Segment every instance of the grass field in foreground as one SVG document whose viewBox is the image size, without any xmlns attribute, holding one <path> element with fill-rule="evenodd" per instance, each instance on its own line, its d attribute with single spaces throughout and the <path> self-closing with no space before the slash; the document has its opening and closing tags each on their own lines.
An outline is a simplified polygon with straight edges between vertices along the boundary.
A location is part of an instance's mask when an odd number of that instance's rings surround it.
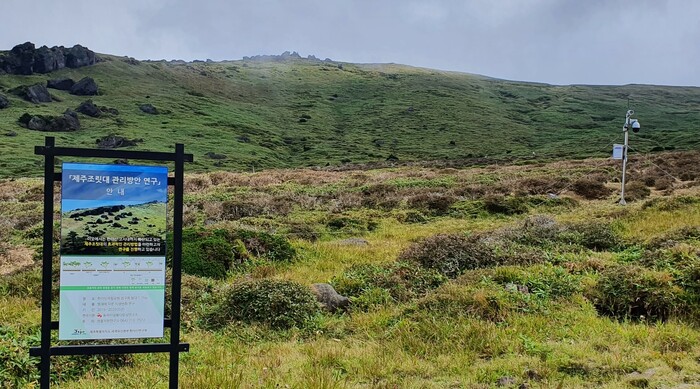
<svg viewBox="0 0 700 389">
<path fill-rule="evenodd" d="M 665 154 L 663 169 L 645 157 L 632 161 L 630 177 L 637 185 L 626 208 L 616 204 L 616 165 L 604 160 L 565 161 L 547 164 L 460 169 L 444 168 L 401 168 L 339 172 L 304 170 L 273 170 L 253 174 L 222 172 L 186 176 L 185 224 L 206 231 L 252 229 L 267 232 L 290 241 L 298 255 L 292 262 L 277 262 L 252 256 L 216 280 L 187 275 L 184 288 L 183 340 L 191 344 L 191 352 L 182 354 L 180 382 L 183 388 L 246 388 L 269 387 L 312 388 L 488 388 L 500 381 L 510 387 L 574 388 L 693 387 L 700 385 L 697 277 L 700 219 L 697 171 L 683 167 L 694 165 L 697 153 Z M 352 277 L 369 285 L 362 292 L 350 294 L 352 305 L 350 313 L 317 313 L 308 321 L 288 329 L 274 329 L 263 323 L 234 322 L 215 329 L 205 324 L 220 287 L 258 280 L 290 280 L 305 286 L 318 282 L 330 282 L 339 288 Z M 6 385 L 32 385 L 38 374 L 27 354 L 27 347 L 38 344 L 39 306 L 39 268 L 29 266 L 0 278 L 0 376 Z M 395 294 L 397 285 L 411 288 L 419 273 L 385 281 L 356 273 L 364 265 L 386 270 L 425 238 L 441 234 L 482 237 L 494 263 L 463 271 L 442 284 L 412 295 Z M 163 355 L 138 355 L 124 361 L 53 359 L 61 388 L 159 388 L 167 386 L 167 357 Z M 1 257 L 18 248 L 35 249 L 41 242 L 41 181 L 26 179 L 0 182 Z M 645 313 L 618 317 L 604 311 L 600 298 L 641 292 L 616 283 L 614 275 L 631 269 L 644 277 L 635 280 L 648 289 L 636 296 L 646 302 Z M 596 200 L 586 199 L 595 187 L 607 191 Z M 529 287 L 527 293 L 512 290 L 510 283 Z M 433 258 L 440 258 L 440 246 L 435 247 Z"/>
</svg>

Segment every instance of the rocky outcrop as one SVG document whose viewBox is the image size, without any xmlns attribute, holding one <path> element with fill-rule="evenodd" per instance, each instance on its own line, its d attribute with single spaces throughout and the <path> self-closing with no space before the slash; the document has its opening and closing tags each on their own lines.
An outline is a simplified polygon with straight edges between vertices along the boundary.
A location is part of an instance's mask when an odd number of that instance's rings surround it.
<svg viewBox="0 0 700 389">
<path fill-rule="evenodd" d="M 82 96 L 92 96 L 98 94 L 98 87 L 95 81 L 90 77 L 85 77 L 73 85 L 70 90 L 70 94 Z"/>
<path fill-rule="evenodd" d="M 349 307 L 350 301 L 348 298 L 337 293 L 331 285 L 326 283 L 317 283 L 312 285 L 311 284 L 311 289 L 316 297 L 318 302 L 322 305 L 324 309 L 330 312 L 335 312 L 339 310 L 345 310 Z"/>
<path fill-rule="evenodd" d="M 52 79 L 47 81 L 47 88 L 49 88 L 66 91 L 70 91 L 73 86 L 75 85 L 75 81 L 69 78 L 63 78 L 61 79 Z"/>
<path fill-rule="evenodd" d="M 65 67 L 76 68 L 95 64 L 98 60 L 94 52 L 80 45 L 76 45 L 70 48 L 65 48 L 62 46 L 55 46 L 51 48 L 44 46 L 36 49 L 34 43 L 27 42 L 16 46 L 7 54 L 0 56 L 0 70 L 10 74 L 29 75 L 36 73 L 48 73 L 52 71 L 59 70 Z"/>
<path fill-rule="evenodd" d="M 48 73 L 52 71 L 61 69 L 65 67 L 66 63 L 63 50 L 58 47 L 49 48 L 46 46 L 42 46 L 34 52 L 34 58 L 33 71 L 37 73 Z"/>
<path fill-rule="evenodd" d="M 29 86 L 23 85 L 17 87 L 10 90 L 10 92 L 26 100 L 36 104 L 44 102 L 51 102 L 52 98 L 47 89 L 43 84 L 38 84 Z"/>
<path fill-rule="evenodd" d="M 99 148 L 111 149 L 116 148 L 134 146 L 143 141 L 143 139 L 128 139 L 124 137 L 115 135 L 109 135 L 104 137 L 103 137 L 96 140 L 96 143 Z"/>
<path fill-rule="evenodd" d="M 70 68 L 77 68 L 92 65 L 96 63 L 96 57 L 94 52 L 78 44 L 69 49 L 65 50 L 66 62 L 66 66 Z"/>
<path fill-rule="evenodd" d="M 151 104 L 141 104 L 139 107 L 140 110 L 145 113 L 154 115 L 158 114 L 158 110 Z"/>
<path fill-rule="evenodd" d="M 19 118 L 19 123 L 31 130 L 50 132 L 66 132 L 80 130 L 80 123 L 76 112 L 69 109 L 63 115 L 58 116 L 31 115 L 26 113 Z"/>
<path fill-rule="evenodd" d="M 76 109 L 77 112 L 84 114 L 91 117 L 97 117 L 101 116 L 101 110 L 91 101 L 93 100 L 87 100 L 79 105 Z"/>
<path fill-rule="evenodd" d="M 9 106 L 9 101 L 5 96 L 1 95 L 0 96 L 0 109 L 3 109 Z"/>
</svg>

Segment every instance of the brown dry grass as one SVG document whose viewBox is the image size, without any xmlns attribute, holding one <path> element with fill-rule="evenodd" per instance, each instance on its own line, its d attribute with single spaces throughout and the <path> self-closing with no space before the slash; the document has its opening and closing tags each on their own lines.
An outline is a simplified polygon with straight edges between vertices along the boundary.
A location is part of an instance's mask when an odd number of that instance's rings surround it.
<svg viewBox="0 0 700 389">
<path fill-rule="evenodd" d="M 6 247 L 4 248 L 0 247 L 0 276 L 11 274 L 33 265 L 34 261 L 33 256 L 34 258 L 35 251 L 25 246 L 18 246 L 14 247 Z"/>
</svg>

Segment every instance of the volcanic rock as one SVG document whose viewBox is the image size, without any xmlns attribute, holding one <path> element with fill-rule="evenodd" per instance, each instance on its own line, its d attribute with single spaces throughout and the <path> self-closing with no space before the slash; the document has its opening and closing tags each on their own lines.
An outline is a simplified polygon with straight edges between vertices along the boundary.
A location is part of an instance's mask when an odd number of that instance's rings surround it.
<svg viewBox="0 0 700 389">
<path fill-rule="evenodd" d="M 91 101 L 93 100 L 87 100 L 79 105 L 76 109 L 77 112 L 84 114 L 91 117 L 99 117 L 102 113 L 100 109 Z"/>
<path fill-rule="evenodd" d="M 56 79 L 48 80 L 47 83 L 47 88 L 50 88 L 59 90 L 70 91 L 73 86 L 75 85 L 75 81 L 69 78 L 64 78 L 60 79 Z"/>
<path fill-rule="evenodd" d="M 70 94 L 83 96 L 98 95 L 98 87 L 95 81 L 90 77 L 85 77 L 77 82 L 70 90 Z"/>
</svg>

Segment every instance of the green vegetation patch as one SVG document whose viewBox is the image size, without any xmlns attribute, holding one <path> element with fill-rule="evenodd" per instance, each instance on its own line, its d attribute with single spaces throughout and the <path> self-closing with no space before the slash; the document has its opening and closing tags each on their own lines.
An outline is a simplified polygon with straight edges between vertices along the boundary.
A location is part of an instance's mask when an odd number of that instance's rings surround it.
<svg viewBox="0 0 700 389">
<path fill-rule="evenodd" d="M 217 292 L 216 302 L 204 317 L 207 326 L 214 328 L 220 328 L 236 321 L 248 323 L 261 323 L 275 329 L 304 328 L 320 310 L 319 304 L 309 288 L 294 282 L 283 280 L 262 279 L 235 283 Z"/>
</svg>

